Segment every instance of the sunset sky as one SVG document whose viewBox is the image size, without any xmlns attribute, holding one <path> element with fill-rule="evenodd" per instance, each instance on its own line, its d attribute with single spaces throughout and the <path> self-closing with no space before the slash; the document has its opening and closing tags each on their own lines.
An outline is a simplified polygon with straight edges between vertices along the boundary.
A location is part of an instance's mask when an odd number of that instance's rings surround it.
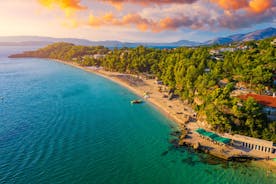
<svg viewBox="0 0 276 184">
<path fill-rule="evenodd" d="M 183 39 L 198 41 L 205 41 L 220 36 L 225 36 L 236 33 L 251 31 L 268 27 L 276 27 L 276 0 L 6 0 L 0 1 L 0 36 L 25 35 L 83 38 L 93 40 L 106 40 L 139 41 L 168 42 Z"/>
</svg>

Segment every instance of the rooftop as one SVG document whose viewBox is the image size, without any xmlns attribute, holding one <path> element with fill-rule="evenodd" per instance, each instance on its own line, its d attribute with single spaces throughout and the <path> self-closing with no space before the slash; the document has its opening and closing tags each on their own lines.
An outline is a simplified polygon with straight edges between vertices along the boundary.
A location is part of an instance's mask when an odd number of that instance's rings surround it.
<svg viewBox="0 0 276 184">
<path fill-rule="evenodd" d="M 276 108 L 276 97 L 264 95 L 252 94 L 246 94 L 248 95 L 243 95 L 239 96 L 239 98 L 245 100 L 249 98 L 250 97 L 251 97 L 257 101 L 259 103 L 265 106 Z"/>
<path fill-rule="evenodd" d="M 212 132 L 209 132 L 201 128 L 199 128 L 195 131 L 199 134 L 205 137 L 207 137 L 219 143 L 228 144 L 231 142 L 231 139 L 222 137 Z"/>
</svg>

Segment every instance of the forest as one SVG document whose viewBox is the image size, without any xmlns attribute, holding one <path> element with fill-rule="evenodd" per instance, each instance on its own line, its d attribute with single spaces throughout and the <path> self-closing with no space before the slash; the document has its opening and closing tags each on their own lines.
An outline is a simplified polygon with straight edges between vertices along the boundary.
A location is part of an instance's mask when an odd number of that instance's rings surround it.
<svg viewBox="0 0 276 184">
<path fill-rule="evenodd" d="M 92 47 L 82 46 L 78 46 L 68 43 L 56 43 L 40 49 L 36 51 L 30 51 L 19 54 L 12 55 L 11 57 L 34 57 L 58 59 L 70 62 L 75 62 L 83 66 L 100 66 L 109 71 L 114 71 L 138 75 L 142 73 L 153 74 L 178 96 L 181 100 L 186 101 L 194 107 L 200 118 L 207 120 L 214 130 L 220 132 L 238 133 L 244 135 L 271 140 L 276 144 L 276 121 L 269 120 L 263 110 L 263 107 L 253 99 L 242 100 L 232 93 L 239 88 L 250 90 L 259 94 L 263 94 L 275 92 L 276 88 L 273 84 L 273 78 L 276 74 L 276 47 L 271 42 L 276 38 L 270 38 L 265 40 L 236 43 L 229 45 L 222 45 L 191 47 L 182 47 L 170 49 L 147 48 L 142 46 L 135 48 L 119 48 L 109 49 L 102 46 Z"/>
</svg>

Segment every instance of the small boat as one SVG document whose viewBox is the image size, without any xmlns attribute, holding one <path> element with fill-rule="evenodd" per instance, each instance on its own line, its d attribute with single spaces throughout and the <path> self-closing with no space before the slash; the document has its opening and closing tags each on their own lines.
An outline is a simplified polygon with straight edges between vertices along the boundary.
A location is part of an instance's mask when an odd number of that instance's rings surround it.
<svg viewBox="0 0 276 184">
<path fill-rule="evenodd" d="M 139 104 L 143 102 L 142 100 L 133 100 L 132 99 L 131 104 Z"/>
</svg>

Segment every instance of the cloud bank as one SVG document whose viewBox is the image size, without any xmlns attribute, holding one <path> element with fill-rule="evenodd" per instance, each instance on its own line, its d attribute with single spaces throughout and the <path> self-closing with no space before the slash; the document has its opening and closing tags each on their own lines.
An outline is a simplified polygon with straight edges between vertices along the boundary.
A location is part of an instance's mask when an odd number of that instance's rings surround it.
<svg viewBox="0 0 276 184">
<path fill-rule="evenodd" d="M 191 4 L 199 0 L 97 0 L 100 1 L 109 3 L 113 5 L 122 5 L 127 3 L 132 4 L 137 4 L 145 6 L 153 4 L 157 5 L 168 4 Z"/>
<path fill-rule="evenodd" d="M 87 15 L 86 17 L 81 17 L 86 21 L 80 20 L 85 24 L 79 24 L 97 28 L 103 26 L 118 27 L 122 26 L 127 27 L 136 28 L 142 31 L 147 31 L 158 32 L 170 30 L 176 30 L 184 28 L 210 30 L 247 28 L 253 25 L 264 23 L 270 23 L 276 20 L 276 0 L 97 0 L 92 2 L 99 3 L 102 8 L 99 13 L 94 13 L 93 6 L 88 6 L 93 0 L 38 0 L 41 5 L 50 8 L 58 8 L 65 12 L 65 14 L 69 14 L 73 12 L 86 11 Z M 109 11 L 104 11 L 108 8 L 116 7 Z M 86 6 L 82 5 L 84 4 L 89 4 Z"/>
</svg>

